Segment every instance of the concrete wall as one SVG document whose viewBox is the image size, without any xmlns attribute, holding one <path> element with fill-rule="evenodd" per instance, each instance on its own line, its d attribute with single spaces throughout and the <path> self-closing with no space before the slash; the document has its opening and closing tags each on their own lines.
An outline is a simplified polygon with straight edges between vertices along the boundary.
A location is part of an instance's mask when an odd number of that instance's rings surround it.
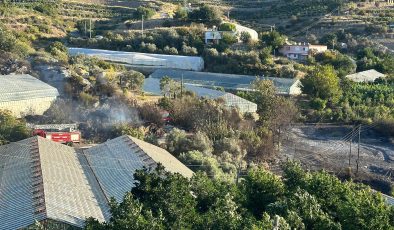
<svg viewBox="0 0 394 230">
<path fill-rule="evenodd" d="M 0 109 L 5 110 L 10 110 L 13 114 L 15 116 L 19 118 L 24 116 L 27 115 L 43 115 L 44 112 L 49 109 L 51 105 L 56 99 L 56 97 L 47 97 L 43 98 L 33 98 L 28 100 L 12 101 L 4 102 L 0 102 Z"/>
</svg>

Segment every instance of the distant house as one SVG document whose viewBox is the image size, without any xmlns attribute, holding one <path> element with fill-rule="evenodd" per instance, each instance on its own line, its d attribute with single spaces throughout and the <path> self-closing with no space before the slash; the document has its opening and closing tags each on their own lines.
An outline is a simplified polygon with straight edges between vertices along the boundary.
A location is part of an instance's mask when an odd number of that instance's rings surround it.
<svg viewBox="0 0 394 230">
<path fill-rule="evenodd" d="M 354 82 L 373 82 L 377 79 L 386 77 L 386 75 L 379 72 L 373 69 L 369 69 L 371 70 L 368 70 L 352 74 L 346 76 L 345 78 L 346 78 Z"/>
<path fill-rule="evenodd" d="M 298 43 L 300 44 L 289 45 L 291 44 L 285 45 L 279 50 L 280 53 L 290 59 L 297 60 L 305 60 L 313 54 L 325 52 L 327 50 L 327 46 L 323 45 L 313 45 L 306 43 Z"/>
<path fill-rule="evenodd" d="M 260 79 L 271 80 L 275 86 L 278 94 L 285 95 L 301 95 L 301 83 L 298 79 L 292 78 L 263 77 L 259 77 L 248 75 L 243 75 L 229 74 L 219 73 L 203 72 L 187 71 L 171 69 L 158 69 L 151 74 L 150 77 L 160 79 L 165 76 L 168 76 L 175 79 L 179 80 L 183 79 L 183 82 L 190 85 L 199 86 L 210 88 L 221 87 L 228 90 L 247 91 L 253 91 L 252 84 L 256 79 L 256 78 Z"/>
<path fill-rule="evenodd" d="M 155 168 L 159 163 L 169 172 L 178 173 L 188 178 L 192 177 L 193 172 L 165 150 L 141 140 L 128 136 L 122 136 L 86 149 L 78 149 L 57 143 L 41 137 L 36 136 L 24 140 L 6 145 L 0 146 L 0 179 L 1 183 L 0 210 L 0 229 L 24 229 L 35 224 L 35 221 L 52 221 L 63 226 L 57 229 L 75 229 L 68 226 L 83 228 L 87 217 L 92 217 L 101 222 L 110 220 L 110 198 L 114 197 L 120 202 L 126 193 L 135 185 L 134 174 L 136 170 L 147 168 Z"/>
<path fill-rule="evenodd" d="M 238 108 L 241 113 L 249 112 L 250 113 L 255 113 L 257 110 L 257 104 L 254 103 L 240 97 L 231 93 L 226 92 L 217 90 L 210 89 L 198 86 L 191 85 L 184 82 L 184 89 L 195 93 L 199 97 L 211 99 L 221 99 L 224 101 L 224 105 L 228 108 Z M 161 95 L 163 94 L 160 88 L 160 79 L 154 78 L 148 78 L 144 80 L 143 91 L 149 93 L 155 95 Z"/>
<path fill-rule="evenodd" d="M 48 110 L 59 94 L 57 89 L 34 77 L 30 75 L 24 74 L 19 75 L 0 75 L 0 109 L 4 110 L 8 110 L 12 112 L 14 116 L 19 117 L 26 115 L 41 115 L 47 110 Z"/>
<path fill-rule="evenodd" d="M 219 31 L 214 28 L 214 29 L 207 30 L 205 33 L 205 42 L 206 44 L 210 44 L 211 43 L 216 44 L 222 39 L 224 34 L 230 34 L 235 36 L 239 39 L 242 32 L 246 32 L 250 34 L 250 39 L 253 41 L 257 41 L 258 39 L 258 33 L 254 30 L 250 28 L 238 24 L 232 23 L 230 23 L 235 25 L 235 31 Z"/>
</svg>

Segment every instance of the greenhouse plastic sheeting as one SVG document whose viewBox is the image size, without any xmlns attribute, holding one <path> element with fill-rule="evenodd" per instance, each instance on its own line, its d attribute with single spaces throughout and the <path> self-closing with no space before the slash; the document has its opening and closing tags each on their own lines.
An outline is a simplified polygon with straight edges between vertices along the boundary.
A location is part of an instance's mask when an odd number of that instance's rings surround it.
<svg viewBox="0 0 394 230">
<path fill-rule="evenodd" d="M 204 67 L 204 62 L 201 57 L 193 56 L 167 55 L 159 54 L 141 53 L 133 52 L 115 51 L 95 49 L 75 48 L 69 48 L 70 55 L 76 55 L 81 54 L 90 56 L 94 56 L 102 59 L 108 61 L 138 66 L 165 68 L 181 69 L 186 70 L 201 71 Z"/>
</svg>

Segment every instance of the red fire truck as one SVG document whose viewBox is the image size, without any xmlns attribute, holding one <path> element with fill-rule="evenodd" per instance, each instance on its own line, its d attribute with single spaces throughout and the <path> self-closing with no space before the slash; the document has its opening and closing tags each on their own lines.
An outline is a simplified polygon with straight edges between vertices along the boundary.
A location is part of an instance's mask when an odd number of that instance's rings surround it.
<svg viewBox="0 0 394 230">
<path fill-rule="evenodd" d="M 29 125 L 29 127 L 33 129 L 33 135 L 37 135 L 56 142 L 66 144 L 76 143 L 80 143 L 81 139 L 81 134 L 77 129 L 77 124 L 48 124 L 44 125 Z"/>
</svg>

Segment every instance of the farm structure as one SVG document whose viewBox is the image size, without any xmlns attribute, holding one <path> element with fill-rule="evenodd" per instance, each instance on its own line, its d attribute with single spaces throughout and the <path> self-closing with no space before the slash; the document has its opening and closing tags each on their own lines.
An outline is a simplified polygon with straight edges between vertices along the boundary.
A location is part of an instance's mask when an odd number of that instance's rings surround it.
<svg viewBox="0 0 394 230">
<path fill-rule="evenodd" d="M 258 41 L 258 35 L 257 31 L 247 27 L 237 24 L 235 24 L 237 34 L 240 35 L 244 32 L 248 33 L 251 37 L 249 38 L 254 41 Z"/>
<path fill-rule="evenodd" d="M 291 78 L 263 77 L 259 77 L 248 75 L 244 75 L 226 74 L 220 73 L 202 72 L 186 71 L 170 69 L 159 69 L 155 71 L 149 76 L 152 78 L 160 79 L 166 76 L 170 77 L 177 80 L 182 80 L 187 85 L 201 86 L 203 87 L 210 88 L 221 87 L 228 90 L 249 91 L 253 91 L 252 84 L 256 79 L 271 80 L 275 86 L 278 94 L 285 95 L 301 95 L 301 83 L 298 79 L 294 78 L 290 79 Z"/>
<path fill-rule="evenodd" d="M 49 85 L 30 75 L 24 74 L 20 75 L 0 75 L 0 109 L 7 110 L 11 111 L 15 117 L 22 117 L 25 115 L 42 115 L 51 105 L 56 99 L 59 94 L 56 88 Z"/>
<path fill-rule="evenodd" d="M 366 82 L 370 83 L 375 81 L 376 79 L 380 78 L 384 78 L 387 76 L 384 74 L 379 72 L 374 69 L 369 69 L 371 70 L 368 70 L 352 74 L 346 76 L 344 77 L 354 82 Z"/>
<path fill-rule="evenodd" d="M 70 55 L 76 55 L 80 54 L 84 55 L 93 56 L 107 61 L 138 67 L 164 68 L 185 69 L 183 70 L 201 71 L 204 67 L 204 62 L 201 57 L 193 56 L 168 55 L 160 54 L 141 53 L 133 52 L 114 51 L 106 50 L 95 49 L 75 48 L 68 48 Z"/>
<path fill-rule="evenodd" d="M 236 36 L 239 41 L 242 33 L 247 33 L 250 35 L 250 39 L 253 41 L 258 41 L 258 33 L 254 30 L 250 28 L 237 24 L 230 23 L 235 26 L 235 31 L 219 31 L 216 29 L 208 29 L 205 33 L 204 39 L 206 44 L 212 43 L 217 44 L 219 40 L 221 40 L 225 34 L 233 36 Z"/>
<path fill-rule="evenodd" d="M 327 50 L 327 46 L 323 45 L 314 45 L 306 43 L 298 43 L 300 44 L 284 45 L 279 51 L 280 53 L 290 59 L 295 60 L 305 60 L 309 57 L 314 55 L 313 54 L 325 52 Z"/>
<path fill-rule="evenodd" d="M 218 99 L 223 100 L 226 107 L 229 108 L 238 108 L 241 113 L 247 113 L 245 112 L 254 113 L 257 111 L 257 104 L 254 103 L 228 92 L 220 91 L 192 85 L 185 83 L 184 88 L 185 90 L 190 91 L 194 93 L 199 97 L 211 99 Z M 149 93 L 155 95 L 162 95 L 163 93 L 160 88 L 160 80 L 155 78 L 146 78 L 143 87 L 144 92 Z"/>
<path fill-rule="evenodd" d="M 37 136 L 21 141 L 0 146 L 0 190 L 2 194 L 0 198 L 0 229 L 20 229 L 32 226 L 35 222 L 48 220 L 68 226 L 83 227 L 87 217 L 93 217 L 100 221 L 108 221 L 110 217 L 109 206 L 109 201 L 112 196 L 121 201 L 125 193 L 135 185 L 133 175 L 136 170 L 144 167 L 153 168 L 160 162 L 167 171 L 179 173 L 189 178 L 193 175 L 192 171 L 185 166 L 169 153 L 163 149 L 129 136 L 122 136 L 86 149 L 77 149 Z"/>
</svg>

